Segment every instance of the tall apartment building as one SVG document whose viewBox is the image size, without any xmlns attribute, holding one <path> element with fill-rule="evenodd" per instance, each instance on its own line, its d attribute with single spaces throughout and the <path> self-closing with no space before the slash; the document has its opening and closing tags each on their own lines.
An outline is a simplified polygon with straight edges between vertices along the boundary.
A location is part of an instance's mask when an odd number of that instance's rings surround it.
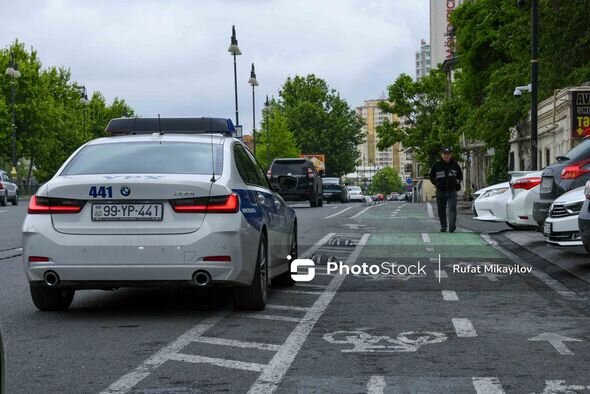
<svg viewBox="0 0 590 394">
<path fill-rule="evenodd" d="M 385 113 L 378 108 L 378 103 L 385 100 L 366 100 L 362 106 L 356 108 L 357 113 L 366 121 L 362 131 L 366 133 L 366 141 L 357 148 L 360 154 L 361 163 L 356 169 L 356 173 L 350 177 L 361 177 L 371 179 L 375 172 L 387 166 L 394 168 L 404 180 L 406 178 L 405 173 L 405 154 L 402 153 L 398 143 L 387 149 L 380 152 L 377 148 L 378 138 L 376 128 L 383 123 L 385 119 L 394 120 L 398 120 L 398 118 L 391 114 Z"/>
<path fill-rule="evenodd" d="M 431 68 L 431 49 L 430 45 L 426 43 L 424 39 L 421 40 L 420 50 L 416 52 L 416 80 L 418 80 L 429 73 Z"/>
<path fill-rule="evenodd" d="M 450 22 L 450 16 L 454 10 L 462 4 L 464 0 L 430 0 L 430 41 L 432 64 L 435 68 L 445 60 L 451 58 L 453 54 L 454 43 L 453 28 Z"/>
</svg>

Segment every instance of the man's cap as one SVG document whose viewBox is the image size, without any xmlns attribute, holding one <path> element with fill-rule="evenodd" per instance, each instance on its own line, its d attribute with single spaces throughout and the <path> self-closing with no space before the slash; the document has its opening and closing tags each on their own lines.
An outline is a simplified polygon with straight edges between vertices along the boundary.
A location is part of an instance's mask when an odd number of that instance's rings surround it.
<svg viewBox="0 0 590 394">
<path fill-rule="evenodd" d="M 444 153 L 452 153 L 452 148 L 450 147 L 444 147 L 441 152 Z"/>
</svg>

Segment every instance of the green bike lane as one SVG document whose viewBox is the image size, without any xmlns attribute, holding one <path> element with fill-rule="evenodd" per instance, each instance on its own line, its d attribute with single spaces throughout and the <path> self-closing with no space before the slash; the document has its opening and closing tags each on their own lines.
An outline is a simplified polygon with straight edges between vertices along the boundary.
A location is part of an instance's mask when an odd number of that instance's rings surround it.
<svg viewBox="0 0 590 394">
<path fill-rule="evenodd" d="M 587 370 L 590 359 L 590 322 L 586 301 L 564 297 L 539 279 L 544 275 L 535 271 L 509 274 L 503 271 L 520 268 L 478 234 L 470 232 L 440 233 L 438 222 L 429 218 L 424 204 L 384 204 L 370 209 L 355 219 L 360 228 L 370 229 L 371 234 L 355 264 L 381 265 L 385 262 L 407 266 L 424 266 L 425 275 L 348 275 L 331 303 L 311 333 L 280 386 L 279 392 L 377 392 L 464 393 L 579 392 L 590 391 L 590 379 Z"/>
</svg>

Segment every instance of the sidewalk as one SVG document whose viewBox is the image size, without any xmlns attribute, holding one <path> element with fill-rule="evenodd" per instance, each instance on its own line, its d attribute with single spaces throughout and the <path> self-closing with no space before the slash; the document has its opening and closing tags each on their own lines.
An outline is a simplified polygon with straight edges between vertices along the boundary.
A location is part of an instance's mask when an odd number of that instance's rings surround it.
<svg viewBox="0 0 590 394">
<path fill-rule="evenodd" d="M 577 253 L 548 246 L 545 242 L 544 237 L 541 233 L 530 231 L 507 231 L 502 234 L 507 238 L 554 265 L 585 281 L 590 284 L 590 255 L 581 249 Z"/>
</svg>

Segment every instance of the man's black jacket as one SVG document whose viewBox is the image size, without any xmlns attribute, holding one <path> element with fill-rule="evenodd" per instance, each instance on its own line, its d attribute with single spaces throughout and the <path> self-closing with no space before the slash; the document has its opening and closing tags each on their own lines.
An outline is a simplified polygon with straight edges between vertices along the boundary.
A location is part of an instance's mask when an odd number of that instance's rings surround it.
<svg viewBox="0 0 590 394">
<path fill-rule="evenodd" d="M 436 187 L 437 191 L 450 192 L 458 190 L 457 187 L 463 179 L 463 175 L 460 166 L 452 158 L 448 163 L 442 160 L 435 163 L 431 169 L 429 176 L 430 180 Z"/>
</svg>

